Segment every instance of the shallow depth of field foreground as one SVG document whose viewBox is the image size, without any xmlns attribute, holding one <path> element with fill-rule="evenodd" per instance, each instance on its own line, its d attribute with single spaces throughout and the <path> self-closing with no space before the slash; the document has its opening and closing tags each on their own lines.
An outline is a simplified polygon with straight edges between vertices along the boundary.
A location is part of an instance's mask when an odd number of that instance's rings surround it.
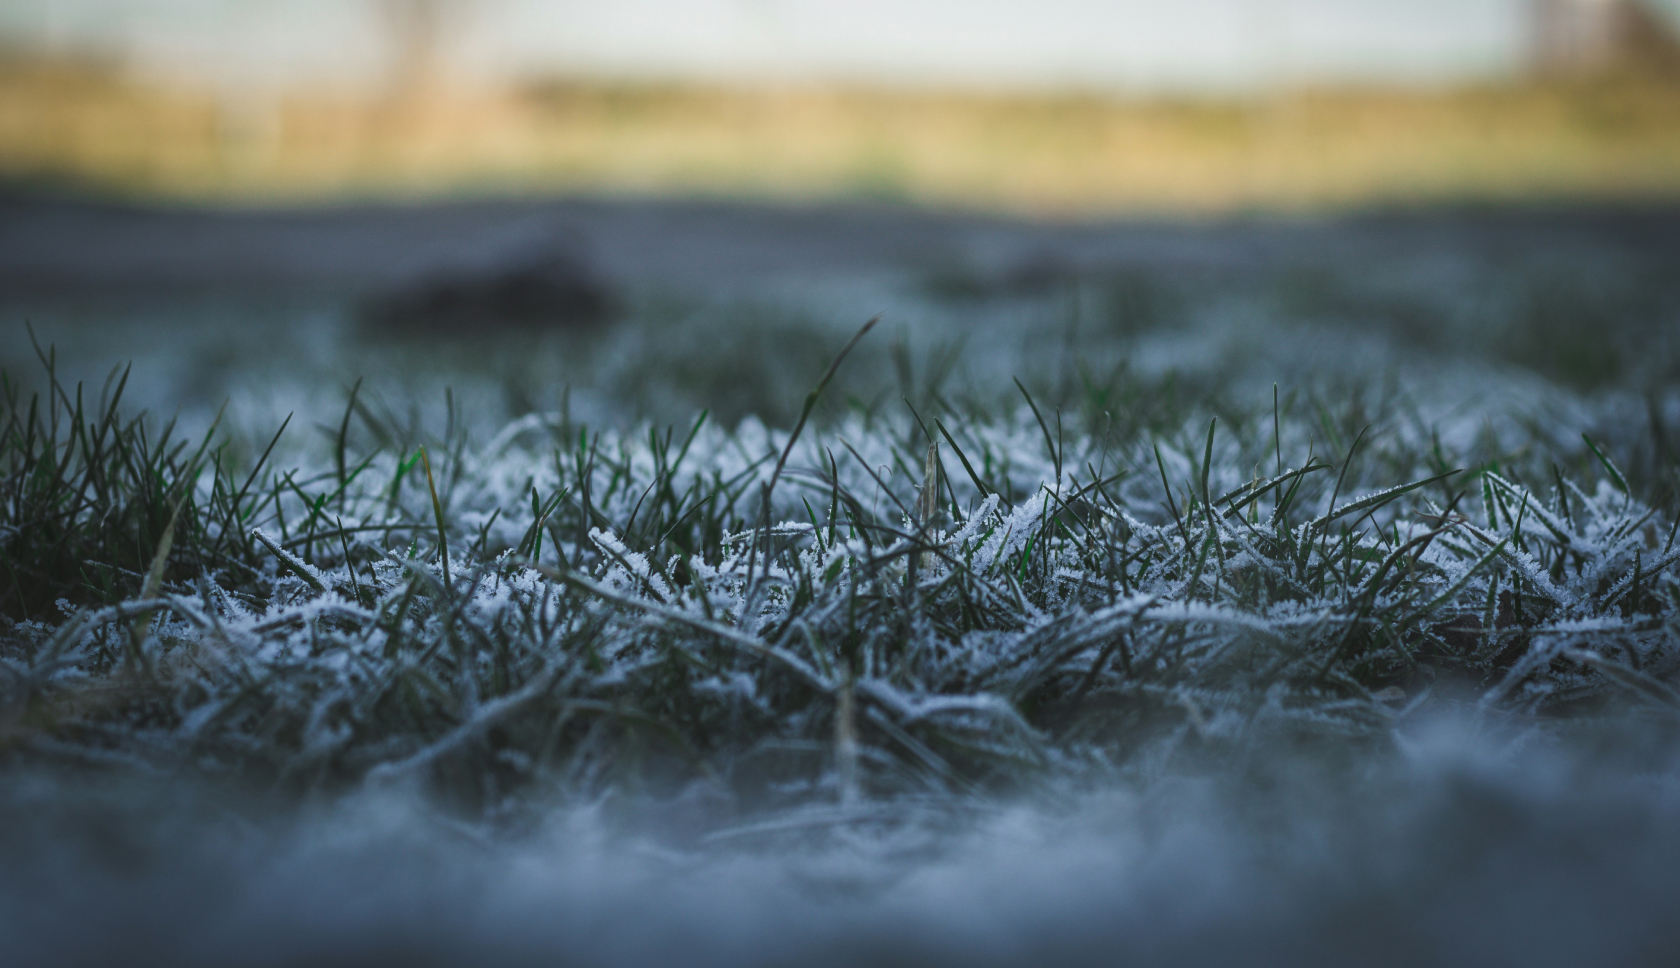
<svg viewBox="0 0 1680 968">
<path fill-rule="evenodd" d="M 807 210 L 607 204 L 319 215 L 336 232 L 411 241 L 432 230 L 482 257 L 425 286 L 355 257 L 220 289 L 174 278 L 161 239 L 199 238 L 199 271 L 280 272 L 265 239 L 307 239 L 311 215 L 227 215 L 182 231 L 179 215 L 21 206 L 0 248 L 0 272 L 36 281 L 7 295 L 0 450 L 0 929 L 8 964 L 1396 964 L 1654 965 L 1680 959 L 1680 464 L 1680 223 L 1670 214 L 1563 212 L 1070 228 L 858 208 Z M 529 283 L 515 249 L 534 233 L 567 238 L 572 281 Z M 155 261 L 145 284 L 97 276 L 100 249 L 126 240 Z M 519 317 L 532 290 L 573 323 L 534 331 Z"/>
</svg>

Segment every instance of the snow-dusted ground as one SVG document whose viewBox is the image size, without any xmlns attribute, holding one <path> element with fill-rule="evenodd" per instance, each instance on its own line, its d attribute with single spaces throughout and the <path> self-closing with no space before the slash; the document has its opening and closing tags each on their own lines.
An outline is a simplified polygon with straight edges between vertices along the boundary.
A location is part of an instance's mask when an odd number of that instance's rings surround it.
<svg viewBox="0 0 1680 968">
<path fill-rule="evenodd" d="M 1668 675 L 1677 657 L 1666 475 L 1680 434 L 1676 220 L 1638 215 L 1455 215 L 1317 223 L 1053 227 L 865 209 L 815 212 L 598 203 L 391 213 L 163 215 L 22 205 L 0 232 L 4 312 L 30 318 L 73 378 L 134 358 L 131 400 L 203 428 L 226 398 L 234 451 L 258 449 L 284 414 L 296 414 L 274 464 L 325 472 L 352 380 L 385 427 L 416 426 L 412 440 L 469 440 L 442 502 L 460 533 L 512 548 L 538 513 L 524 498 L 579 482 L 555 456 L 551 427 L 592 424 L 638 483 L 655 473 L 644 420 L 685 431 L 699 407 L 714 410 L 677 491 L 710 474 L 765 473 L 806 390 L 862 319 L 887 314 L 846 367 L 789 467 L 811 469 L 850 443 L 840 482 L 898 526 L 886 490 L 913 504 L 920 470 L 903 441 L 921 442 L 899 397 L 944 420 L 1007 500 L 987 503 L 946 450 L 950 494 L 968 520 L 933 523 L 953 559 L 921 564 L 931 602 L 954 574 L 983 592 L 1022 590 L 960 640 L 916 629 L 921 658 L 838 673 L 821 643 L 847 589 L 880 579 L 867 546 L 784 530 L 804 551 L 773 580 L 818 576 L 805 639 L 775 628 L 793 606 L 740 577 L 747 541 L 676 589 L 611 529 L 553 535 L 548 564 L 583 560 L 598 597 L 566 621 L 608 623 L 606 667 L 562 670 L 577 703 L 635 696 L 650 628 L 721 668 L 692 676 L 708 729 L 765 711 L 789 716 L 707 748 L 722 763 L 761 740 L 817 750 L 817 768 L 749 799 L 729 777 L 640 792 L 587 773 L 587 747 L 519 796 L 474 811 L 425 799 L 412 777 L 512 709 L 464 684 L 462 732 L 368 737 L 333 696 L 436 659 L 381 666 L 397 636 L 363 615 L 362 580 L 395 603 L 413 566 L 391 557 L 354 576 L 321 550 L 318 591 L 267 561 L 276 601 L 259 609 L 182 584 L 146 649 L 177 678 L 169 718 L 111 742 L 29 746 L 0 791 L 0 933 L 17 963 L 1023 964 L 1666 964 L 1680 954 L 1680 761 Z M 1318 453 L 1340 468 L 1360 424 L 1374 427 L 1345 481 L 1308 488 L 1309 518 L 1427 475 L 1440 453 L 1489 475 L 1412 584 L 1232 598 L 1255 568 L 1295 571 L 1250 528 L 1176 521 L 1155 470 L 1189 499 L 1207 453 L 1205 494 L 1219 495 Z M 602 330 L 565 334 L 475 333 L 439 343 L 364 332 L 352 309 L 363 293 L 439 262 L 495 258 L 565 235 L 622 296 L 625 316 Z M 1325 654 L 1254 643 L 1330 642 L 1383 609 L 1446 608 L 1429 633 L 1451 639 L 1486 601 L 1480 679 L 1394 677 L 1393 695 L 1320 688 Z M 1033 557 L 1025 532 L 1089 475 L 1058 470 L 1011 377 L 1068 411 L 1066 454 L 1126 469 L 1102 535 L 1156 547 L 1124 593 L 1071 542 Z M 1082 671 L 1123 626 L 1136 653 L 1082 687 L 1171 711 L 1164 731 L 1116 718 L 1073 742 L 1017 723 L 1012 705 L 1044 671 L 1014 661 L 1042 648 Z M 250 735 L 288 736 L 261 751 L 287 776 L 339 757 L 368 775 L 349 792 L 277 805 L 212 768 L 248 753 Z M 984 793 L 942 773 L 928 737 L 1043 765 Z M 1426 503 L 1386 506 L 1358 547 L 1376 560 L 1450 522 Z M 460 620 L 484 628 L 531 605 L 544 579 L 518 567 L 470 598 Z M 34 651 L 21 683 L 95 667 L 100 646 L 92 632 Z M 380 452 L 345 517 L 369 519 L 407 452 Z M 1503 616 L 1499 588 L 1523 590 L 1551 624 L 1520 636 Z M 857 755 L 829 724 L 842 690 L 865 710 Z M 627 533 L 638 499 L 591 476 L 603 514 Z M 256 681 L 278 699 L 252 723 L 226 713 Z M 1598 440 L 1635 485 L 1624 494 L 1584 445 Z M 31 381 L 27 337 L 14 331 L 5 367 Z M 1572 549 L 1573 571 L 1536 569 L 1543 546 Z M 405 521 L 432 513 L 413 487 L 395 499 Z M 701 642 L 784 651 L 713 659 Z M 777 513 L 797 525 L 800 493 L 784 482 Z M 1551 490 L 1554 460 L 1580 485 Z M 380 445 L 365 427 L 349 441 L 358 453 Z M 903 584 L 902 555 L 882 572 Z"/>
<path fill-rule="evenodd" d="M 1463 413 L 1516 393 L 1511 410 L 1554 397 L 1555 382 L 1591 395 L 1672 386 L 1680 214 L 1667 210 L 1465 211 L 1338 218 L 1058 225 L 870 206 L 795 208 L 692 202 L 575 201 L 271 211 L 161 211 L 0 197 L 0 310 L 10 333 L 0 357 L 13 375 L 33 368 L 23 321 L 58 348 L 75 376 L 99 379 L 115 363 L 137 362 L 131 401 L 165 412 L 248 406 L 254 423 L 317 401 L 325 411 L 337 405 L 322 389 L 366 377 L 369 390 L 442 412 L 442 386 L 451 385 L 488 429 L 530 410 L 557 409 L 566 390 L 575 409 L 597 421 L 643 416 L 682 423 L 703 406 L 729 423 L 750 412 L 785 424 L 833 349 L 871 315 L 886 315 L 843 389 L 867 402 L 900 391 L 889 349 L 901 341 L 918 370 L 956 347 L 954 384 L 1007 395 L 1010 376 L 1073 384 L 1082 370 L 1100 381 L 1120 362 L 1144 378 L 1178 372 L 1196 392 L 1211 386 L 1247 393 L 1263 409 L 1275 381 L 1286 391 L 1397 380 Z M 545 336 L 475 327 L 442 346 L 366 334 L 354 318 L 365 296 L 449 274 L 478 273 L 547 253 L 575 260 L 622 300 L 623 315 L 607 329 Z"/>
<path fill-rule="evenodd" d="M 1143 789 L 1050 790 L 1009 802 L 896 807 L 890 818 L 811 811 L 777 829 L 717 831 L 709 841 L 683 829 L 683 818 L 619 817 L 613 804 L 556 804 L 514 831 L 489 834 L 425 810 L 401 792 L 371 793 L 295 816 L 225 811 L 215 796 L 183 784 L 84 782 L 73 799 L 60 784 L 9 776 L 0 807 L 7 864 L 0 876 L 0 920 L 10 965 L 82 964 L 267 965 L 359 964 L 672 965 L 1516 965 L 1671 965 L 1680 950 L 1673 926 L 1680 910 L 1680 764 L 1511 743 L 1456 721 L 1419 728 L 1397 750 L 1353 767 L 1274 759 L 1270 774 L 1231 779 L 1162 781 Z"/>
</svg>

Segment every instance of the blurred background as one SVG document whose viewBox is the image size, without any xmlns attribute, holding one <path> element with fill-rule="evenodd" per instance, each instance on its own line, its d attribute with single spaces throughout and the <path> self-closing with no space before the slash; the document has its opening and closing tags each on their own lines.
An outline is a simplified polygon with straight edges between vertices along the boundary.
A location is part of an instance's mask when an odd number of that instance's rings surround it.
<svg viewBox="0 0 1680 968">
<path fill-rule="evenodd" d="M 1680 0 L 1038 0 L 626 0 L 605 5 L 558 0 L 10 0 L 0 8 L 0 174 L 15 183 L 79 186 L 137 196 L 304 199 L 584 191 L 799 198 L 860 196 L 1071 215 L 1303 207 L 1445 199 L 1670 196 L 1680 185 Z"/>
<path fill-rule="evenodd" d="M 866 409 L 952 397 L 961 387 L 1014 401 L 1013 375 L 1057 403 L 1129 379 L 1134 402 L 1234 397 L 1270 412 L 1272 382 L 1321 394 L 1332 410 L 1372 388 L 1400 387 L 1479 434 L 1492 407 L 1532 426 L 1545 406 L 1624 395 L 1601 423 L 1680 440 L 1680 0 L 615 0 L 5 0 L 0 9 L 0 364 L 14 382 L 38 370 L 25 322 L 68 374 L 98 381 L 113 364 L 136 360 L 131 400 L 208 420 L 225 399 L 252 429 L 296 411 L 332 424 L 358 377 L 394 411 L 464 409 L 485 424 L 560 406 L 593 421 L 789 418 L 816 373 L 865 318 L 887 315 L 831 405 Z"/>
</svg>

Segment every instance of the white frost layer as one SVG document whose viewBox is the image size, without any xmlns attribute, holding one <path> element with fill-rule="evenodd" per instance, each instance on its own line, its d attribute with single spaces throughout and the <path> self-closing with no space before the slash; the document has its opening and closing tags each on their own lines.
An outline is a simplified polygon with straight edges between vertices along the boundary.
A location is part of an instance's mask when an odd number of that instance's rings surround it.
<svg viewBox="0 0 1680 968">
<path fill-rule="evenodd" d="M 701 801 L 555 807 L 513 835 L 460 826 L 401 792 L 374 793 L 270 825 L 215 813 L 183 790 L 111 790 L 101 802 L 45 781 L 15 784 L 4 797 L 4 864 L 0 866 L 0 938 L 11 966 L 83 963 L 214 965 L 355 964 L 711 965 L 1318 964 L 1610 965 L 1672 963 L 1680 948 L 1680 760 L 1664 755 L 1606 766 L 1602 755 L 1503 741 L 1463 723 L 1439 723 L 1397 743 L 1400 752 L 1345 772 L 1302 756 L 1282 757 L 1252 782 L 1163 779 L 1139 791 L 1119 788 L 1039 796 L 1035 801 L 939 809 L 902 804 L 778 816 L 756 828 L 700 828 Z"/>
</svg>

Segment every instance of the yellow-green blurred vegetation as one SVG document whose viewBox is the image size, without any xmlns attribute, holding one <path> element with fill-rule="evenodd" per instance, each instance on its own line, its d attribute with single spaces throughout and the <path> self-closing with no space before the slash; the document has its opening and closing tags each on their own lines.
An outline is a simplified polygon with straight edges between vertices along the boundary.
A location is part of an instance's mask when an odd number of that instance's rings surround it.
<svg viewBox="0 0 1680 968">
<path fill-rule="evenodd" d="M 526 193 L 653 193 L 784 198 L 885 197 L 921 203 L 1066 214 L 1171 213 L 1477 201 L 1670 199 L 1680 197 L 1680 85 L 1667 76 L 1639 74 L 1429 90 L 1324 88 L 1229 99 L 878 90 L 801 85 L 742 87 L 553 81 L 494 91 L 441 88 L 403 97 L 327 90 L 240 94 L 135 77 L 95 60 L 0 57 L 0 179 L 134 197 L 274 201 Z"/>
</svg>

